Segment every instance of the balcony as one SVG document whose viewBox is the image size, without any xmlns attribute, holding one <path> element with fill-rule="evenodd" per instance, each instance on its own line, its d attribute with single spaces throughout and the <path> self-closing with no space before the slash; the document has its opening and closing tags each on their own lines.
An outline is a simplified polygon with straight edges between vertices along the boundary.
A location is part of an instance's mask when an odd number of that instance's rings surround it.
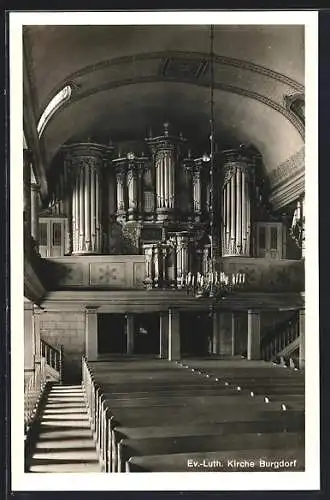
<svg viewBox="0 0 330 500">
<path fill-rule="evenodd" d="M 143 255 L 100 255 L 98 256 L 78 256 L 56 257 L 45 259 L 47 271 L 47 289 L 52 290 L 79 289 L 120 290 L 144 290 L 145 266 L 145 260 Z M 246 273 L 246 286 L 243 290 L 248 292 L 281 293 L 302 292 L 304 288 L 304 261 L 294 260 L 239 257 L 225 257 L 222 264 L 224 273 Z"/>
</svg>

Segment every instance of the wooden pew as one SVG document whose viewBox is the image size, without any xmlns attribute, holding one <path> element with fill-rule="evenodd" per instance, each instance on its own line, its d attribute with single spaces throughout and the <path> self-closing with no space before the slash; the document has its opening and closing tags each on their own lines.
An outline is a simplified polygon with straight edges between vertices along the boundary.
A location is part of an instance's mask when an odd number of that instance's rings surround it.
<svg viewBox="0 0 330 500">
<path fill-rule="evenodd" d="M 177 364 L 165 361 L 155 360 L 121 361 L 110 363 L 93 363 L 94 376 L 104 394 L 103 403 L 108 409 L 111 419 L 109 425 L 109 440 L 106 451 L 112 459 L 112 471 L 121 457 L 121 446 L 128 446 L 119 444 L 124 436 L 117 429 L 140 429 L 139 437 L 125 436 L 129 440 L 143 440 L 143 429 L 157 429 L 157 438 L 166 441 L 153 442 L 154 448 L 147 449 L 158 457 L 161 444 L 171 450 L 173 439 L 168 440 L 171 429 L 181 424 L 184 428 L 199 427 L 205 429 L 216 425 L 216 440 L 221 436 L 221 430 L 231 425 L 244 435 L 253 432 L 276 432 L 288 427 L 293 431 L 302 431 L 304 427 L 304 391 L 303 378 L 292 371 L 263 368 L 254 371 L 251 367 L 233 370 L 231 366 L 218 368 L 215 364 L 211 376 L 199 373 L 198 369 L 179 368 Z M 286 407 L 289 411 L 274 411 L 275 407 L 280 410 L 284 393 L 287 397 L 293 395 L 291 405 Z M 181 440 L 182 445 L 189 446 L 183 430 L 175 438 Z M 269 396 L 270 404 L 264 402 L 263 395 Z M 257 395 L 253 398 L 249 396 L 249 389 Z M 143 446 L 152 446 L 145 440 Z M 212 366 L 207 363 L 202 363 L 207 367 Z M 241 387 L 242 391 L 237 391 L 237 386 Z M 210 444 L 212 432 L 208 438 Z"/>
<path fill-rule="evenodd" d="M 111 461 L 111 466 L 112 470 L 116 470 L 117 464 L 117 437 L 115 433 L 116 427 L 123 427 L 171 426 L 181 424 L 188 425 L 203 425 L 216 424 L 220 427 L 223 423 L 234 422 L 241 422 L 243 431 L 243 423 L 248 426 L 250 422 L 275 421 L 283 420 L 283 426 L 284 428 L 289 419 L 302 421 L 303 417 L 303 412 L 298 412 L 290 410 L 285 412 L 275 411 L 265 404 L 263 410 L 256 408 L 248 408 L 238 413 L 235 407 L 222 409 L 217 411 L 210 411 L 210 408 L 170 406 L 166 408 L 162 407 L 136 407 L 132 412 L 132 408 L 116 408 L 111 411 L 112 415 L 109 432 L 110 442 L 108 446 L 108 456 Z"/>
<path fill-rule="evenodd" d="M 283 471 L 303 471 L 305 467 L 305 454 L 304 447 L 298 450 L 294 449 L 285 449 L 285 458 L 282 451 L 264 449 L 256 450 L 247 450 L 231 452 L 227 451 L 216 451 L 200 453 L 182 453 L 162 455 L 152 455 L 140 457 L 131 457 L 126 463 L 125 472 L 224 472 Z M 275 464 L 283 464 L 283 467 L 275 468 Z M 268 467 L 264 466 L 267 462 L 274 465 Z"/>
<path fill-rule="evenodd" d="M 288 418 L 282 417 L 276 420 L 267 420 L 244 422 L 224 422 L 220 424 L 204 424 L 196 425 L 192 424 L 164 426 L 125 427 L 119 426 L 114 428 L 114 443 L 117 443 L 117 449 L 113 451 L 117 454 L 117 463 L 121 462 L 120 453 L 121 455 L 120 445 L 121 441 L 126 439 L 137 440 L 149 438 L 172 438 L 176 437 L 213 435 L 222 436 L 235 434 L 239 436 L 243 434 L 252 433 L 256 434 L 275 433 L 299 433 L 304 437 L 304 418 L 301 414 L 294 419 L 290 414 Z"/>
<path fill-rule="evenodd" d="M 226 396 L 228 395 L 209 395 L 185 396 L 181 395 L 168 397 L 164 397 L 161 393 L 159 396 L 138 398 L 133 394 L 125 399 L 121 398 L 118 399 L 111 394 L 107 393 L 103 394 L 107 407 L 115 412 L 115 408 L 128 408 L 147 407 L 151 408 L 160 407 L 189 407 L 196 408 L 202 405 L 204 408 L 209 407 L 211 412 L 220 411 L 226 407 L 235 405 L 235 411 L 243 411 L 248 408 L 258 408 L 266 410 L 281 410 L 281 401 L 276 401 L 266 404 L 263 398 L 251 397 L 247 394 L 241 394 L 237 391 L 236 395 Z M 304 409 L 304 401 L 296 401 L 291 404 L 291 409 Z"/>
<path fill-rule="evenodd" d="M 291 449 L 296 450 L 300 448 L 304 445 L 304 435 L 300 433 L 244 433 L 240 434 L 212 434 L 183 436 L 143 438 L 139 439 L 122 439 L 118 445 L 118 472 L 125 472 L 125 463 L 132 457 L 154 455 L 165 455 L 179 453 L 222 451 L 247 450 L 262 449 L 268 449 L 270 454 L 273 450 L 283 450 L 283 455 L 285 455 L 285 449 Z"/>
</svg>

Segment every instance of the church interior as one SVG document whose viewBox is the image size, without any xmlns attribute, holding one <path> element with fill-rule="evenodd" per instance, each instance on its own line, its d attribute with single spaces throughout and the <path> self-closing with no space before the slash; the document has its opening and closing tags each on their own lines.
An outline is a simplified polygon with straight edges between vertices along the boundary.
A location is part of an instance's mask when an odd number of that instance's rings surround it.
<svg viewBox="0 0 330 500">
<path fill-rule="evenodd" d="M 304 281 L 305 171 L 304 148 L 305 117 L 304 26 L 196 25 L 26 26 L 23 30 L 24 325 L 24 381 L 27 472 L 172 472 L 194 470 L 189 459 L 208 460 L 208 470 L 218 470 L 212 459 L 222 460 L 221 470 L 273 470 L 282 457 L 289 458 L 275 470 L 304 470 L 304 401 L 305 323 Z"/>
</svg>

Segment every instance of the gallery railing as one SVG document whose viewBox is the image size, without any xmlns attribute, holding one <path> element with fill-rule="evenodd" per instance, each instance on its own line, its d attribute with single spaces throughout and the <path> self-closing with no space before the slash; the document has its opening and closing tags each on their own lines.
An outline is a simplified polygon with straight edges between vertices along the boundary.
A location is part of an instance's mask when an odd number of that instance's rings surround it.
<svg viewBox="0 0 330 500">
<path fill-rule="evenodd" d="M 282 351 L 299 337 L 299 311 L 296 311 L 291 318 L 277 326 L 274 330 L 271 331 L 267 334 L 261 339 L 261 355 L 262 359 L 269 361 L 276 361 L 279 354 Z"/>
<path fill-rule="evenodd" d="M 91 370 L 88 365 L 87 359 L 83 355 L 82 360 L 82 386 L 84 390 L 90 424 L 94 435 L 94 439 L 102 468 L 106 472 L 114 472 L 114 463 L 115 451 L 112 445 L 112 435 L 111 431 L 112 415 L 110 414 L 110 410 L 106 405 L 106 400 L 99 387 L 95 381 Z"/>
<path fill-rule="evenodd" d="M 63 380 L 63 346 L 56 347 L 51 345 L 42 339 L 41 342 L 41 352 L 42 356 L 45 360 L 46 364 L 58 373 L 57 381 L 62 384 Z"/>
<path fill-rule="evenodd" d="M 30 377 L 25 384 L 24 391 L 24 420 L 25 432 L 26 434 L 30 426 L 33 421 L 46 385 L 46 377 L 45 360 L 41 358 L 41 361 L 35 365 L 34 373 Z"/>
</svg>

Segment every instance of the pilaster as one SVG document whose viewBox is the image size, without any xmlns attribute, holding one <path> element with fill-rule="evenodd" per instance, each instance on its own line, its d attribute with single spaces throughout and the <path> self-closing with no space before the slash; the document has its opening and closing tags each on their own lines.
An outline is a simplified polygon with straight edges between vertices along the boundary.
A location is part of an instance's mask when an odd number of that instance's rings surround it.
<svg viewBox="0 0 330 500">
<path fill-rule="evenodd" d="M 126 347 L 126 351 L 128 355 L 132 355 L 134 352 L 134 315 L 128 313 L 126 316 L 126 341 L 127 343 Z"/>
<path fill-rule="evenodd" d="M 170 361 L 175 360 L 179 360 L 181 356 L 180 339 L 180 333 L 179 312 L 171 307 L 168 312 L 169 329 L 168 340 L 168 358 Z"/>
<path fill-rule="evenodd" d="M 88 361 L 93 361 L 97 360 L 98 350 L 98 326 L 97 313 L 98 307 L 93 307 L 87 306 L 85 312 L 85 350 Z"/>
<path fill-rule="evenodd" d="M 260 312 L 255 310 L 248 310 L 248 331 L 247 354 L 247 360 L 260 360 Z"/>
</svg>

